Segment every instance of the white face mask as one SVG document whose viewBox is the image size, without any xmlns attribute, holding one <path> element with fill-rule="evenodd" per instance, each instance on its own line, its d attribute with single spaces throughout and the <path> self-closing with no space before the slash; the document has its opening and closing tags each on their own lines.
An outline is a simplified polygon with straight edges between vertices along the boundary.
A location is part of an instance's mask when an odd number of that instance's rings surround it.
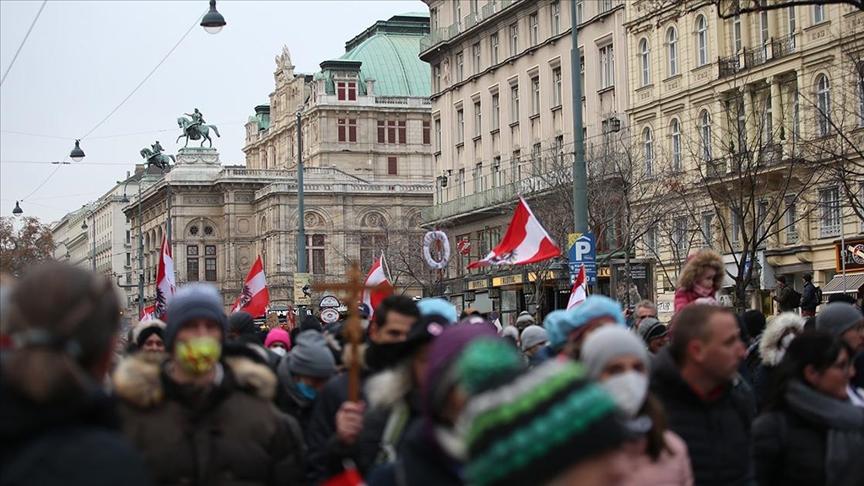
<svg viewBox="0 0 864 486">
<path fill-rule="evenodd" d="M 623 373 L 615 375 L 607 379 L 600 384 L 611 396 L 620 409 L 630 418 L 635 417 L 638 412 L 641 408 L 646 398 L 648 387 L 648 379 L 644 373 L 633 371 L 628 371 Z"/>
<path fill-rule="evenodd" d="M 283 357 L 287 354 L 287 350 L 285 348 L 281 347 L 272 347 L 274 348 L 270 348 L 270 350 L 278 355 L 278 356 Z"/>
</svg>

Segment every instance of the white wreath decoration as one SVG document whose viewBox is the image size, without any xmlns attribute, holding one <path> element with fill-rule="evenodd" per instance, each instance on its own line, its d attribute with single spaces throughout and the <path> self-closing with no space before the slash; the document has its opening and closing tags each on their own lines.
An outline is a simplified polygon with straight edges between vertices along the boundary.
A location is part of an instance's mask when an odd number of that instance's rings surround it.
<svg viewBox="0 0 864 486">
<path fill-rule="evenodd" d="M 445 269 L 450 257 L 450 246 L 448 238 L 443 231 L 428 231 L 424 236 L 423 245 L 423 252 L 424 260 L 431 269 L 436 270 L 440 270 Z M 442 257 L 440 261 L 436 261 L 432 256 L 431 251 L 431 245 L 437 241 L 441 242 L 442 248 Z"/>
</svg>

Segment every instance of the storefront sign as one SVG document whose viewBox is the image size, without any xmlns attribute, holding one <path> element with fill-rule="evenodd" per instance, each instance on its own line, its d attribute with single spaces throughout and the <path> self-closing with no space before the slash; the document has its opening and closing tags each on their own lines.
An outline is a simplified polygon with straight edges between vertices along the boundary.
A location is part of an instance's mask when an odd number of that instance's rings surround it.
<svg viewBox="0 0 864 486">
<path fill-rule="evenodd" d="M 599 267 L 598 270 L 598 278 L 610 278 L 611 276 L 611 268 L 607 266 L 603 266 L 605 267 Z"/>
<path fill-rule="evenodd" d="M 472 302 L 476 300 L 476 296 L 474 292 L 473 291 L 469 291 L 464 293 L 464 301 L 467 302 Z"/>
<path fill-rule="evenodd" d="M 520 284 L 523 282 L 523 278 L 522 274 L 516 274 L 500 277 L 496 277 L 492 279 L 492 284 L 494 287 L 498 287 L 510 285 Z"/>
<path fill-rule="evenodd" d="M 307 273 L 294 273 L 294 285 L 293 298 L 295 306 L 311 306 L 311 288 L 310 284 L 311 280 L 311 274 Z"/>
<path fill-rule="evenodd" d="M 483 289 L 487 288 L 489 283 L 486 278 L 478 280 L 473 280 L 468 282 L 467 287 L 470 290 L 474 290 Z"/>
<path fill-rule="evenodd" d="M 836 243 L 835 246 L 836 271 L 839 273 L 843 271 L 843 261 L 845 258 L 845 268 L 847 272 L 850 271 L 864 270 L 864 239 L 845 240 L 845 248 L 841 248 L 841 243 Z"/>
</svg>

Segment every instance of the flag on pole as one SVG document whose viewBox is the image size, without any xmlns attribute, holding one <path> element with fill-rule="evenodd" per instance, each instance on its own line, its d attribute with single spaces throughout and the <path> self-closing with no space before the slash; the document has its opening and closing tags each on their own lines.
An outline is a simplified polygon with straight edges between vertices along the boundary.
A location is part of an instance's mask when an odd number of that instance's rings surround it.
<svg viewBox="0 0 864 486">
<path fill-rule="evenodd" d="M 232 313 L 242 310 L 257 318 L 265 315 L 267 307 L 269 304 L 269 291 L 266 285 L 266 282 L 262 259 L 259 255 L 250 270 L 245 280 L 242 292 L 236 300 L 232 308 Z"/>
<path fill-rule="evenodd" d="M 574 280 L 574 282 L 568 302 L 567 306 L 567 310 L 569 310 L 584 302 L 587 297 L 587 284 L 585 267 L 583 263 L 580 267 L 579 272 Z"/>
<path fill-rule="evenodd" d="M 156 292 L 156 298 L 154 316 L 165 321 L 168 301 L 173 297 L 176 290 L 176 284 L 172 251 L 166 233 L 163 237 L 157 269 Z"/>
<path fill-rule="evenodd" d="M 146 321 L 155 319 L 155 312 L 156 308 L 154 304 L 150 306 L 147 306 L 143 308 L 139 316 L 139 321 L 143 322 Z"/>
<path fill-rule="evenodd" d="M 520 197 L 517 207 L 503 240 L 483 259 L 469 264 L 468 269 L 491 265 L 501 265 L 506 264 L 521 265 L 539 262 L 558 256 L 562 253 L 536 218 L 524 199 Z"/>
<path fill-rule="evenodd" d="M 383 287 L 379 289 L 364 289 L 362 296 L 362 303 L 366 305 L 369 310 L 369 319 L 371 320 L 378 305 L 388 296 L 392 294 L 392 286 L 385 272 L 384 256 L 383 251 L 381 257 L 374 261 L 366 278 L 364 283 L 364 287 L 376 287 L 383 284 Z"/>
</svg>

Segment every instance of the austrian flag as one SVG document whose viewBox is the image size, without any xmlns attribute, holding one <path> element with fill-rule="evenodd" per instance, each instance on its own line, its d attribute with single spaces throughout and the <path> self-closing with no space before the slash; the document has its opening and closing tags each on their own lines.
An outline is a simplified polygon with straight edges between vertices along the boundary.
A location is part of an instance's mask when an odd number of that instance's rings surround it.
<svg viewBox="0 0 864 486">
<path fill-rule="evenodd" d="M 501 265 L 506 264 L 521 265 L 539 262 L 559 256 L 562 253 L 536 218 L 524 199 L 520 197 L 517 207 L 503 240 L 483 259 L 469 264 L 469 269 L 490 265 Z"/>
<path fill-rule="evenodd" d="M 247 275 L 241 295 L 237 299 L 232 307 L 232 312 L 244 311 L 255 317 L 265 316 L 267 307 L 269 304 L 269 292 L 266 285 L 265 274 L 263 270 L 263 263 L 259 255 Z"/>
<path fill-rule="evenodd" d="M 584 264 L 580 266 L 579 272 L 576 277 L 573 285 L 566 309 L 569 310 L 576 307 L 585 301 L 587 297 L 587 287 L 585 266 Z"/>
<path fill-rule="evenodd" d="M 386 274 L 384 266 L 384 256 L 382 252 L 382 256 L 374 261 L 365 280 L 364 285 L 365 288 L 362 295 L 361 302 L 367 306 L 369 313 L 369 319 L 371 320 L 375 311 L 379 305 L 385 298 L 393 293 L 392 286 Z"/>
<path fill-rule="evenodd" d="M 165 320 L 166 316 L 167 305 L 169 301 L 173 297 L 176 290 L 176 283 L 174 271 L 174 265 L 171 246 L 166 234 L 163 238 L 160 252 L 160 256 L 157 267 L 156 294 L 154 317 Z"/>
</svg>

